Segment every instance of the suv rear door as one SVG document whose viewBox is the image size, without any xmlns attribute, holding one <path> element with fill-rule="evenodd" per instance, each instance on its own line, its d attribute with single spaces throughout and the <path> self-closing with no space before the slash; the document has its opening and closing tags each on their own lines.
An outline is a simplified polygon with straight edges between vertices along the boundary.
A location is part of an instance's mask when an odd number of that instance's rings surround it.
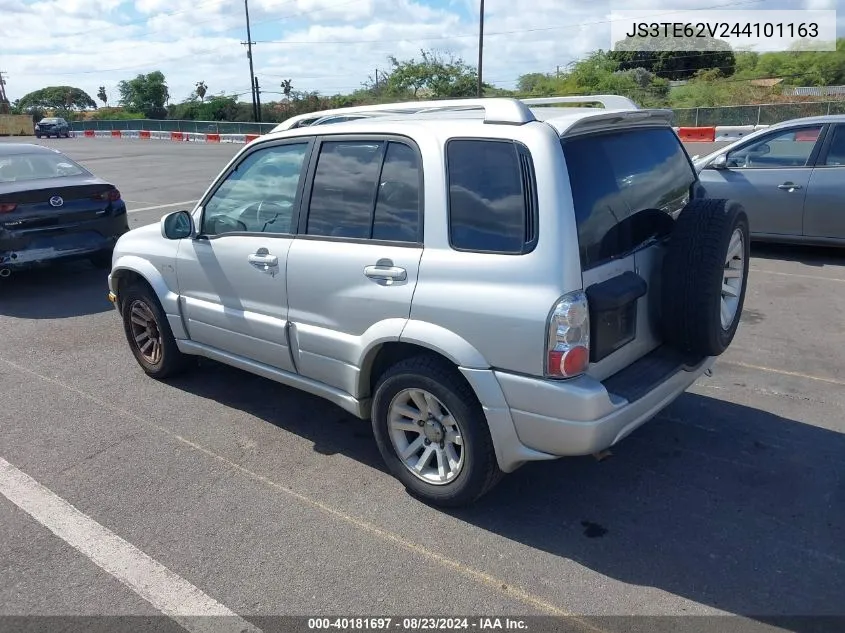
<svg viewBox="0 0 845 633">
<path fill-rule="evenodd" d="M 686 152 L 672 128 L 658 127 L 620 128 L 562 138 L 562 142 L 572 193 L 578 233 L 583 284 L 589 298 L 592 289 L 604 283 L 611 297 L 626 297 L 631 311 L 616 310 L 591 331 L 591 364 L 589 373 L 600 380 L 612 375 L 660 346 L 661 340 L 658 331 L 660 292 L 660 273 L 663 255 L 662 239 L 671 233 L 675 219 L 691 197 L 696 175 Z"/>
<path fill-rule="evenodd" d="M 318 138 L 305 188 L 298 234 L 288 256 L 287 283 L 292 329 L 291 344 L 298 373 L 356 396 L 359 356 L 368 343 L 378 338 L 396 340 L 408 318 L 422 254 L 422 159 L 416 146 L 404 137 L 337 135 Z"/>
</svg>

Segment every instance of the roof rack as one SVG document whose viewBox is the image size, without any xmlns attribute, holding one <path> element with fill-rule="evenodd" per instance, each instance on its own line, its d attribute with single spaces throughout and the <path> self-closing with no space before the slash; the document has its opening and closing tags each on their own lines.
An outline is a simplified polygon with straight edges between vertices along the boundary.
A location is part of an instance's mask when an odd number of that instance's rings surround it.
<svg viewBox="0 0 845 633">
<path fill-rule="evenodd" d="M 318 120 L 332 116 L 360 114 L 386 115 L 446 111 L 483 110 L 485 114 L 484 123 L 520 125 L 537 120 L 529 106 L 534 105 L 547 105 L 563 103 L 599 103 L 609 109 L 639 109 L 635 103 L 625 97 L 614 95 L 593 95 L 587 96 L 546 97 L 522 99 L 493 97 L 489 98 L 473 98 L 407 102 L 346 107 L 312 112 L 291 117 L 275 127 L 273 131 L 280 131 L 298 127 L 305 121 L 312 119 Z"/>
<path fill-rule="evenodd" d="M 426 101 L 406 102 L 348 107 L 303 114 L 288 119 L 275 128 L 276 130 L 289 129 L 295 127 L 304 120 L 332 115 L 363 113 L 398 114 L 412 114 L 418 112 L 469 110 L 483 110 L 485 114 L 485 122 L 519 125 L 536 120 L 529 108 L 519 100 L 510 98 L 469 98 Z"/>
<path fill-rule="evenodd" d="M 600 103 L 607 109 L 640 109 L 638 105 L 627 97 L 616 95 L 585 95 L 581 96 L 570 96 L 529 98 L 521 99 L 522 102 L 529 105 L 550 105 L 564 103 Z"/>
</svg>

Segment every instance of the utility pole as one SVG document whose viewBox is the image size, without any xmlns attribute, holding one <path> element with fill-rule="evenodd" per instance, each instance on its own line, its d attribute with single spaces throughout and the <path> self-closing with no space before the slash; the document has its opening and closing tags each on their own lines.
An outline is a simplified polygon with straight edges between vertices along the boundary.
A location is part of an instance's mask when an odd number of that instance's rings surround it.
<svg viewBox="0 0 845 633">
<path fill-rule="evenodd" d="M 248 5 L 248 0 L 244 0 L 247 32 L 247 42 L 241 42 L 248 47 L 247 56 L 249 60 L 251 89 L 254 120 L 258 123 L 259 117 L 259 112 L 257 104 L 256 85 L 256 81 L 254 73 L 252 50 L 252 46 L 255 42 L 251 41 L 251 35 Z"/>
<path fill-rule="evenodd" d="M 5 79 L 4 77 L 5 71 L 0 71 L 0 114 L 6 114 L 9 112 L 10 104 L 6 96 L 5 89 Z"/>
<path fill-rule="evenodd" d="M 479 34 L 478 55 L 478 73 L 477 96 L 482 98 L 483 87 L 482 89 L 483 82 L 482 77 L 483 55 L 483 42 L 484 20 L 484 0 L 480 0 Z"/>
<path fill-rule="evenodd" d="M 256 109 L 257 115 L 256 122 L 262 122 L 261 110 L 260 93 L 259 82 L 257 76 L 254 79 L 254 92 L 256 103 Z"/>
</svg>

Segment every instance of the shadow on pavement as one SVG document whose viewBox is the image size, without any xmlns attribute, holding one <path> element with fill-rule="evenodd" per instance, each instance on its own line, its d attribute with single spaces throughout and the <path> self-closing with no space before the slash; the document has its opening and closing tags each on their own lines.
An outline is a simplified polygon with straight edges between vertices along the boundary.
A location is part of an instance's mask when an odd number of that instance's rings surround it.
<svg viewBox="0 0 845 633">
<path fill-rule="evenodd" d="M 777 615 L 845 615 L 845 459 L 845 435 L 710 397 L 688 393 L 616 447 L 611 458 L 600 463 L 590 457 L 529 464 L 509 476 L 473 507 L 448 512 L 466 523 L 561 558 L 570 559 L 602 575 L 626 583 L 654 588 L 724 611 L 766 621 Z M 202 369 L 172 382 L 173 386 L 246 412 L 313 442 L 315 451 L 324 454 L 341 453 L 382 472 L 386 471 L 367 423 L 356 420 L 329 402 L 210 361 L 202 361 Z"/>
<path fill-rule="evenodd" d="M 387 472 L 376 446 L 370 423 L 355 418 L 326 400 L 249 373 L 203 358 L 198 369 L 168 380 L 169 385 L 198 396 L 244 412 L 313 442 L 313 450 L 323 455 L 343 454 L 372 468 Z"/>
<path fill-rule="evenodd" d="M 85 260 L 51 264 L 42 268 L 13 272 L 9 277 L 0 279 L 0 316 L 28 319 L 56 319 L 90 315 L 113 310 L 113 305 L 107 300 L 108 288 L 107 280 L 108 271 L 95 268 Z"/>
<path fill-rule="evenodd" d="M 845 266 L 845 249 L 825 246 L 813 246 L 754 242 L 751 247 L 751 255 L 756 258 L 772 260 L 790 261 L 816 267 L 822 267 L 826 265 L 839 266 Z"/>
<path fill-rule="evenodd" d="M 845 460 L 845 435 L 780 417 L 767 412 L 688 392 L 614 449 L 614 456 L 602 463 L 587 457 L 529 465 L 508 478 L 476 506 L 451 513 L 464 521 L 526 545 L 571 560 L 618 581 L 655 588 L 727 612 L 763 620 L 772 615 L 845 615 Z"/>
</svg>

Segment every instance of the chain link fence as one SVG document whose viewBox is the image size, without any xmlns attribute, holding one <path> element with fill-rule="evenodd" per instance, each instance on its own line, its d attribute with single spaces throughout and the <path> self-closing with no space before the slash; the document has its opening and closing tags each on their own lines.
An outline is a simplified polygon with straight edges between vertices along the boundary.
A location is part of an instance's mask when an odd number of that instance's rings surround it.
<svg viewBox="0 0 845 633">
<path fill-rule="evenodd" d="M 845 100 L 832 101 L 687 108 L 674 108 L 674 125 L 679 127 L 769 125 L 796 118 L 832 114 L 845 114 Z M 100 120 L 78 121 L 70 123 L 74 131 L 94 130 L 137 130 L 187 132 L 219 134 L 262 134 L 268 132 L 278 124 L 270 123 L 132 119 L 134 120 Z"/>
<path fill-rule="evenodd" d="M 75 131 L 96 130 L 108 131 L 113 130 L 136 130 L 178 132 L 188 132 L 208 134 L 261 134 L 269 132 L 278 123 L 228 122 L 181 120 L 126 119 L 128 120 L 99 120 L 77 121 L 71 122 L 71 129 Z"/>
<path fill-rule="evenodd" d="M 838 101 L 812 102 L 748 105 L 674 109 L 674 126 L 683 127 L 769 125 L 797 118 L 835 114 L 845 114 L 845 100 Z"/>
</svg>

